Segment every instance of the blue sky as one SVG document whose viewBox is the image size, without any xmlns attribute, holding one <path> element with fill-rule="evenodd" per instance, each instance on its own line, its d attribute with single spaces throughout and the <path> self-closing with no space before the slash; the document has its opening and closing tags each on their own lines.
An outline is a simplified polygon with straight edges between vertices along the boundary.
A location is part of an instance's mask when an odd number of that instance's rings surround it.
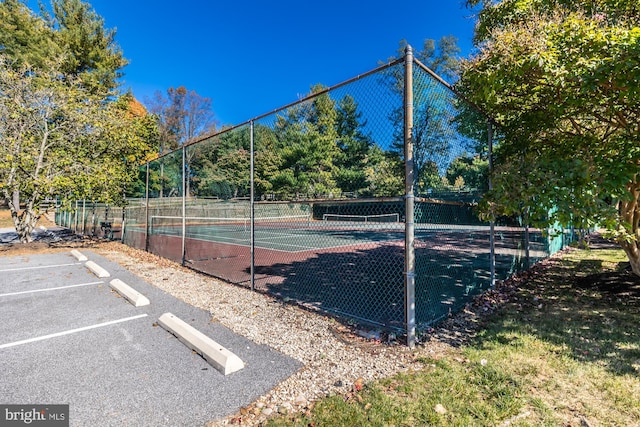
<svg viewBox="0 0 640 427">
<path fill-rule="evenodd" d="M 307 1 L 185 0 L 180 1 L 94 0 L 89 2 L 104 19 L 106 27 L 117 29 L 116 40 L 130 64 L 124 69 L 123 89 L 130 88 L 138 99 L 144 103 L 157 91 L 165 92 L 170 87 L 183 86 L 213 100 L 213 108 L 221 124 L 238 124 L 296 100 L 314 84 L 334 85 L 371 69 L 394 54 L 402 38 L 419 50 L 426 38 L 438 39 L 449 34 L 456 36 L 465 55 L 470 52 L 474 24 L 472 12 L 464 7 L 464 0 L 368 1 L 334 0 Z"/>
</svg>

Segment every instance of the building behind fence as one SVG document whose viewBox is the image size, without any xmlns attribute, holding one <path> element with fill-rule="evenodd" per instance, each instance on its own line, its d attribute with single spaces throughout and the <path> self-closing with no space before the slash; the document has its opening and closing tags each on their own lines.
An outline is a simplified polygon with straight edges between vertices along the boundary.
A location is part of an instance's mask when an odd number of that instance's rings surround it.
<svg viewBox="0 0 640 427">
<path fill-rule="evenodd" d="M 412 346 L 416 330 L 431 325 L 459 309 L 472 297 L 563 247 L 574 234 L 564 232 L 554 237 L 524 226 L 515 217 L 488 224 L 479 219 L 477 203 L 488 188 L 492 132 L 490 120 L 462 99 L 426 67 L 414 59 L 409 49 L 406 56 L 332 88 L 314 87 L 310 96 L 273 112 L 186 145 L 145 165 L 141 171 L 145 192 L 130 200 L 125 209 L 78 201 L 69 212 L 58 212 L 58 222 L 80 233 L 119 238 L 127 245 L 145 250 L 222 279 L 354 321 L 406 333 Z"/>
</svg>

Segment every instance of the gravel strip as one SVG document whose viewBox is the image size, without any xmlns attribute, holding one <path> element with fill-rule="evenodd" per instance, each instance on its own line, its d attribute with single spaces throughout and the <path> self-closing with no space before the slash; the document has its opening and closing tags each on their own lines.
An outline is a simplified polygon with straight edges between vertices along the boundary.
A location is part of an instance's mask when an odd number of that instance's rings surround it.
<svg viewBox="0 0 640 427">
<path fill-rule="evenodd" d="M 207 427 L 237 424 L 250 426 L 259 425 L 271 416 L 309 410 L 317 400 L 330 394 L 348 394 L 354 390 L 354 385 L 390 376 L 402 371 L 422 369 L 421 357 L 437 358 L 450 354 L 473 337 L 485 318 L 504 305 L 515 300 L 515 292 L 520 282 L 546 268 L 552 260 L 544 260 L 529 270 L 498 284 L 498 288 L 486 292 L 468 304 L 461 312 L 447 319 L 421 337 L 424 341 L 411 350 L 402 344 L 365 339 L 332 318 L 285 303 L 278 299 L 218 280 L 183 267 L 176 263 L 116 242 L 106 242 L 50 233 L 52 238 L 29 244 L 0 244 L 0 255 L 13 255 L 40 252 L 54 252 L 86 247 L 121 265 L 151 284 L 192 305 L 210 312 L 213 319 L 235 332 L 259 344 L 265 344 L 303 363 L 304 367 L 272 390 L 232 417 L 207 423 Z"/>
<path fill-rule="evenodd" d="M 429 354 L 433 356 L 447 351 L 447 344 L 433 340 L 426 346 L 420 346 L 414 351 L 401 344 L 384 344 L 374 340 L 366 340 L 353 333 L 334 319 L 280 301 L 267 295 L 259 293 L 206 276 L 154 255 L 116 243 L 108 243 L 92 249 L 111 260 L 117 262 L 149 283 L 186 302 L 211 313 L 212 318 L 237 333 L 257 343 L 267 345 L 303 363 L 304 367 L 269 393 L 235 415 L 227 419 L 209 422 L 208 427 L 239 423 L 243 425 L 258 425 L 272 415 L 308 410 L 316 400 L 332 393 L 346 393 L 351 391 L 355 382 L 366 382 L 389 376 L 401 371 L 420 369 L 422 365 L 416 360 L 419 355 Z"/>
<path fill-rule="evenodd" d="M 317 400 L 331 394 L 348 395 L 363 383 L 391 376 L 399 372 L 422 369 L 420 359 L 424 357 L 437 358 L 456 352 L 458 347 L 468 341 L 482 323 L 482 319 L 510 300 L 518 280 L 501 284 L 499 289 L 487 292 L 466 306 L 462 311 L 420 337 L 424 340 L 412 350 L 393 340 L 380 341 L 380 334 L 373 334 L 369 339 L 328 316 L 307 310 L 275 298 L 215 279 L 160 257 L 119 243 L 56 234 L 52 237 L 28 244 L 0 244 L 0 255 L 11 255 L 64 251 L 87 248 L 121 265 L 151 284 L 187 303 L 210 312 L 213 320 L 258 344 L 265 344 L 301 362 L 304 366 L 296 373 L 247 407 L 242 408 L 238 413 L 225 419 L 209 421 L 205 427 L 214 427 L 234 424 L 257 426 L 273 416 L 310 410 Z"/>
</svg>

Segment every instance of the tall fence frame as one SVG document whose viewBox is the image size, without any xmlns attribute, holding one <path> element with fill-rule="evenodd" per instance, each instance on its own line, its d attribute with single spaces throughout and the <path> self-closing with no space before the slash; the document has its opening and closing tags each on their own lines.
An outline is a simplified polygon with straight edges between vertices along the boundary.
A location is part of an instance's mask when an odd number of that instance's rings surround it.
<svg viewBox="0 0 640 427">
<path fill-rule="evenodd" d="M 121 224 L 115 215 L 110 222 L 121 229 L 120 239 L 126 244 L 167 257 L 187 266 L 250 288 L 282 296 L 276 284 L 286 284 L 288 275 L 299 275 L 308 267 L 309 259 L 325 257 L 332 261 L 349 256 L 360 270 L 368 268 L 371 259 L 362 258 L 378 251 L 386 257 L 381 264 L 393 264 L 393 284 L 401 274 L 402 289 L 389 288 L 384 295 L 386 306 L 396 310 L 401 306 L 402 320 L 395 318 L 385 322 L 344 310 L 337 304 L 324 306 L 322 298 L 329 295 L 324 289 L 337 289 L 330 282 L 338 276 L 322 281 L 323 291 L 302 304 L 342 317 L 406 334 L 408 347 L 414 347 L 418 328 L 435 323 L 459 309 L 475 295 L 495 286 L 497 280 L 503 279 L 551 253 L 551 244 L 541 230 L 531 231 L 524 217 L 520 226 L 510 223 L 478 223 L 464 218 L 473 216 L 473 202 L 451 201 L 415 194 L 417 182 L 414 147 L 427 122 L 415 109 L 424 108 L 425 96 L 432 97 L 432 87 L 460 103 L 465 103 L 478 114 L 485 127 L 488 165 L 488 190 L 493 166 L 494 125 L 492 119 L 461 97 L 450 85 L 414 58 L 411 46 L 407 46 L 404 56 L 337 85 L 319 90 L 304 98 L 238 125 L 190 142 L 144 166 L 141 171 L 145 181 L 144 197 L 123 208 Z M 367 79 L 382 75 L 397 68 L 403 71 L 394 78 L 402 83 L 403 194 L 366 199 L 324 198 L 318 201 L 298 200 L 260 201 L 256 193 L 257 144 L 264 146 L 264 120 L 272 120 L 271 127 L 275 129 L 282 117 L 324 100 L 326 96 Z M 249 194 L 234 204 L 213 202 L 199 206 L 191 195 L 190 181 L 193 177 L 189 158 L 199 148 L 216 147 L 209 142 L 236 135 L 246 137 L 248 132 L 249 165 L 248 170 Z M 278 223 L 271 214 L 284 204 L 296 214 L 306 212 L 315 225 L 319 240 L 323 233 L 362 235 L 393 234 L 393 239 L 356 244 L 353 250 L 334 243 L 335 248 L 320 248 L 307 258 L 291 254 L 289 258 L 264 261 L 266 249 L 259 244 L 257 221 L 269 221 L 269 232 L 292 226 Z M 194 242 L 204 240 L 189 230 L 195 224 L 213 219 L 223 204 L 230 212 L 224 213 L 238 228 L 241 215 L 247 215 L 241 239 L 230 243 L 197 243 L 205 246 L 199 252 L 191 248 Z M 352 210 L 363 207 L 375 213 L 369 217 L 384 218 L 387 209 L 402 209 L 393 222 L 356 227 L 341 223 L 326 227 L 330 209 L 345 213 L 340 221 L 351 221 Z M 76 202 L 74 213 L 59 212 L 58 223 L 78 230 L 78 215 L 86 219 L 87 203 Z M 249 259 L 236 268 L 244 279 L 232 280 L 209 265 L 224 266 L 225 258 Z M 362 298 L 362 292 L 377 291 L 383 287 L 374 276 L 392 274 L 383 269 L 364 276 L 369 280 L 350 295 L 352 299 Z M 460 270 L 442 284 L 444 274 L 436 268 L 439 262 L 448 270 Z M 269 283 L 270 268 L 280 268 L 279 282 Z M 95 218 L 100 215 L 93 204 L 92 234 L 100 236 Z M 440 210 L 461 219 L 438 222 Z M 171 180 L 172 191 L 165 195 L 165 180 Z M 218 255 L 211 255 L 216 245 L 225 247 Z M 204 213 L 199 217 L 193 217 L 194 205 Z M 416 114 L 424 127 L 416 130 Z M 569 240 L 562 232 L 560 248 Z M 300 234 L 302 239 L 317 238 L 313 235 Z M 398 271 L 398 258 L 402 257 L 402 272 Z M 152 182 L 152 174 L 160 179 L 160 184 Z M 302 230 L 301 220 L 292 225 Z M 396 239 L 402 236 L 402 250 Z M 296 263 L 301 264 L 295 270 L 289 266 Z M 438 106 L 451 101 L 435 101 Z M 280 239 L 289 239 L 289 235 L 278 235 Z M 108 220 L 109 207 L 103 215 Z M 349 279 L 359 276 L 356 270 Z M 438 307 L 425 309 L 425 304 Z M 422 89 L 413 93 L 420 84 Z M 308 297 L 309 291 L 300 292 Z"/>
</svg>

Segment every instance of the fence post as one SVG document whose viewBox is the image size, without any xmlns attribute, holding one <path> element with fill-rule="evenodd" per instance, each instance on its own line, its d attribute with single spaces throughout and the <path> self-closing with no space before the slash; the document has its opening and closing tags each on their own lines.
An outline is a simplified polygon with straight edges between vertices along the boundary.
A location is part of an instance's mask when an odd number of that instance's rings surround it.
<svg viewBox="0 0 640 427">
<path fill-rule="evenodd" d="M 496 282 L 495 236 L 495 221 L 492 216 L 490 223 L 490 286 L 494 289 Z M 493 124 L 489 119 L 487 124 L 488 128 L 488 152 L 489 172 L 488 185 L 490 192 L 493 188 L 492 180 L 493 164 Z"/>
<path fill-rule="evenodd" d="M 182 206 L 182 226 L 181 261 L 181 265 L 185 266 L 186 246 L 186 167 L 187 169 L 186 160 L 186 148 L 184 144 L 182 146 Z"/>
<path fill-rule="evenodd" d="M 78 230 L 78 201 L 77 198 L 75 202 L 74 219 L 74 234 L 77 234 Z"/>
<path fill-rule="evenodd" d="M 86 199 L 83 199 L 82 208 L 82 231 L 81 235 L 83 235 L 83 237 L 86 233 Z"/>
<path fill-rule="evenodd" d="M 255 204 L 254 173 L 255 164 L 254 149 L 254 123 L 252 119 L 250 122 L 250 276 L 251 290 L 255 292 L 255 226 L 254 222 L 255 216 Z"/>
<path fill-rule="evenodd" d="M 407 345 L 411 348 L 415 347 L 416 331 L 415 277 L 415 246 L 414 237 L 415 233 L 414 222 L 414 171 L 413 148 L 413 54 L 412 46 L 408 45 L 405 50 L 404 109 L 405 190 L 405 276 L 404 280 L 405 302 L 405 326 L 407 334 Z"/>
<path fill-rule="evenodd" d="M 524 214 L 525 218 L 525 255 L 526 261 L 525 268 L 528 269 L 531 267 L 530 254 L 530 239 L 529 216 L 529 208 L 527 207 L 526 206 Z"/>
<path fill-rule="evenodd" d="M 95 201 L 92 201 L 92 210 L 91 225 L 92 223 L 91 230 L 91 236 L 94 237 L 97 235 L 96 232 L 96 208 Z"/>
<path fill-rule="evenodd" d="M 149 173 L 150 163 L 148 162 L 146 163 L 145 190 L 145 251 L 149 253 Z"/>
</svg>

